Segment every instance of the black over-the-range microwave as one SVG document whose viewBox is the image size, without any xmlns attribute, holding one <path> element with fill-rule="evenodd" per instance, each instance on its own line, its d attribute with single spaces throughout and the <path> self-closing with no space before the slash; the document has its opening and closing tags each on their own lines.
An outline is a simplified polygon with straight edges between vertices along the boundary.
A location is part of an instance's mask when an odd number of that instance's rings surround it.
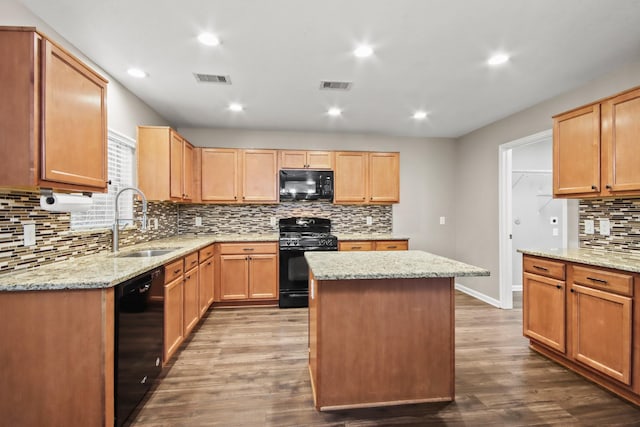
<svg viewBox="0 0 640 427">
<path fill-rule="evenodd" d="M 316 200 L 333 201 L 333 190 L 334 172 L 327 170 L 280 170 L 279 178 L 280 186 L 280 201 L 311 201 Z"/>
</svg>

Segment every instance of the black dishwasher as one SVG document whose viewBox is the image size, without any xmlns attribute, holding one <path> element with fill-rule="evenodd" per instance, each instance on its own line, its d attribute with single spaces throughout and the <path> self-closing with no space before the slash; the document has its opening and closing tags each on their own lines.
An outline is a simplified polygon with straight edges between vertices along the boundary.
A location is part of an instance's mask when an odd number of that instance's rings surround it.
<svg viewBox="0 0 640 427">
<path fill-rule="evenodd" d="M 115 372 L 115 400 L 115 426 L 122 426 L 142 399 L 162 370 L 164 308 L 162 298 L 155 298 L 150 295 L 162 295 L 164 278 L 163 269 L 159 268 L 127 281 L 116 287 L 115 304 Z"/>
</svg>

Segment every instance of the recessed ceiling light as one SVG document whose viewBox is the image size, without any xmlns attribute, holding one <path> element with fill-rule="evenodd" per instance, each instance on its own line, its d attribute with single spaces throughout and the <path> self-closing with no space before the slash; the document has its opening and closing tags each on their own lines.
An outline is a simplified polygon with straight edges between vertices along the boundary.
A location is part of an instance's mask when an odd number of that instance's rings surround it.
<svg viewBox="0 0 640 427">
<path fill-rule="evenodd" d="M 496 54 L 489 58 L 488 63 L 490 65 L 500 65 L 505 63 L 510 59 L 508 55 L 504 54 Z"/>
<path fill-rule="evenodd" d="M 336 107 L 331 107 L 327 112 L 328 115 L 333 116 L 339 116 L 342 114 L 342 110 L 341 109 Z"/>
<path fill-rule="evenodd" d="M 417 111 L 413 114 L 413 118 L 417 120 L 422 120 L 426 118 L 427 117 L 427 113 L 424 111 Z"/>
<path fill-rule="evenodd" d="M 143 78 L 147 77 L 147 73 L 144 71 L 140 69 L 136 68 L 129 68 L 127 71 L 128 74 L 134 77 L 139 78 Z"/>
<path fill-rule="evenodd" d="M 241 104 L 237 103 L 231 103 L 228 108 L 231 111 L 238 112 L 243 111 L 243 107 Z"/>
<path fill-rule="evenodd" d="M 372 47 L 366 45 L 362 45 L 357 48 L 353 52 L 356 57 L 358 57 L 362 58 L 370 56 L 374 53 Z"/>
<path fill-rule="evenodd" d="M 219 38 L 214 35 L 210 33 L 202 33 L 198 36 L 198 40 L 203 44 L 209 46 L 216 46 L 220 44 L 220 42 Z"/>
</svg>

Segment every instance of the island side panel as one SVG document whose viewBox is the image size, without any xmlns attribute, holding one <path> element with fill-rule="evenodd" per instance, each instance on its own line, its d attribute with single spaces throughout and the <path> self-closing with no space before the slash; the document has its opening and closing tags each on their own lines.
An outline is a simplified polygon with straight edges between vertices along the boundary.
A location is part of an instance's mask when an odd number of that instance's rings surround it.
<svg viewBox="0 0 640 427">
<path fill-rule="evenodd" d="M 399 279 L 316 281 L 315 298 L 317 322 L 316 330 L 317 334 L 316 408 L 322 410 L 436 401 L 450 401 L 454 399 L 454 315 L 453 278 L 430 278 L 426 279 Z"/>
<path fill-rule="evenodd" d="M 308 321 L 309 335 L 308 333 L 309 356 L 309 368 L 314 404 L 317 404 L 317 385 L 318 381 L 317 372 L 318 337 L 317 296 L 316 282 L 313 274 L 310 270 L 309 275 L 309 288 Z"/>
<path fill-rule="evenodd" d="M 0 412 L 3 424 L 15 426 L 113 426 L 113 420 L 113 388 L 113 368 L 104 365 L 112 362 L 112 358 L 104 352 L 113 351 L 113 327 L 105 327 L 105 323 L 113 323 L 113 313 L 106 312 L 113 309 L 113 289 L 7 292 L 0 292 L 0 311 L 2 318 L 0 325 L 0 342 L 4 348 L 0 352 Z"/>
</svg>

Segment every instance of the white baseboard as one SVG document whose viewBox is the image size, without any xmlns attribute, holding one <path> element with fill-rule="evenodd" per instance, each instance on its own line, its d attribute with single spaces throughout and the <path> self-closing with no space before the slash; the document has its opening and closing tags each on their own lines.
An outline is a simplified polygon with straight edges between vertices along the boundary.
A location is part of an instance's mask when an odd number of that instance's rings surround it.
<svg viewBox="0 0 640 427">
<path fill-rule="evenodd" d="M 512 289 L 513 292 L 522 292 L 523 290 L 523 289 L 522 285 L 518 285 L 520 286 L 513 286 Z"/>
<path fill-rule="evenodd" d="M 501 308 L 500 301 L 490 297 L 484 294 L 470 288 L 464 286 L 458 283 L 455 283 L 455 289 L 460 291 L 475 298 L 484 302 L 497 308 Z"/>
</svg>

